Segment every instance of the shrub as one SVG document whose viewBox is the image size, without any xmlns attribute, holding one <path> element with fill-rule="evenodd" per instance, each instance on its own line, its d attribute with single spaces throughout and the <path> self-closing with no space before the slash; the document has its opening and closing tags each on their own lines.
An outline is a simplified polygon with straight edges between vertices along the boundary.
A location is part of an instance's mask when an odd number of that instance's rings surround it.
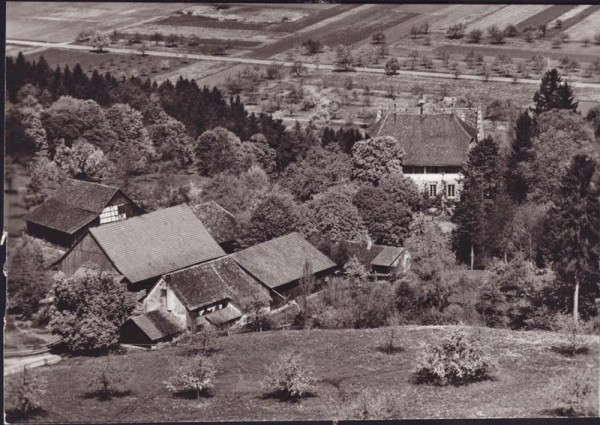
<svg viewBox="0 0 600 425">
<path fill-rule="evenodd" d="M 587 353 L 588 350 L 582 336 L 582 332 L 585 328 L 585 325 L 580 324 L 576 324 L 572 315 L 559 313 L 555 315 L 553 322 L 551 322 L 551 329 L 556 332 L 560 332 L 563 336 L 566 342 L 560 345 L 552 347 L 553 350 L 566 355 L 573 356 L 577 354 L 582 354 Z"/>
<path fill-rule="evenodd" d="M 122 390 L 121 386 L 123 383 L 128 381 L 130 374 L 128 370 L 112 362 L 109 356 L 106 356 L 106 366 L 98 370 L 90 370 L 88 378 L 89 384 L 92 391 L 89 395 L 97 398 L 102 401 L 109 400 L 113 398 L 128 394 L 128 392 Z"/>
<path fill-rule="evenodd" d="M 483 350 L 479 341 L 461 330 L 455 330 L 436 343 L 427 345 L 420 357 L 414 373 L 417 383 L 432 383 L 438 385 L 459 385 L 482 380 L 489 378 L 489 374 L 493 366 L 490 360 L 484 355 Z"/>
<path fill-rule="evenodd" d="M 383 330 L 383 334 L 380 340 L 379 344 L 377 348 L 381 351 L 387 354 L 392 354 L 404 350 L 396 345 L 398 335 L 397 333 L 400 322 L 400 318 L 398 314 L 392 314 L 388 319 L 388 327 Z"/>
<path fill-rule="evenodd" d="M 481 30 L 479 29 L 474 29 L 468 33 L 467 37 L 467 41 L 471 43 L 476 43 L 474 44 L 480 43 L 483 34 Z"/>
<path fill-rule="evenodd" d="M 458 23 L 449 27 L 446 32 L 446 37 L 453 39 L 456 39 L 463 38 L 465 33 L 466 25 L 462 23 Z"/>
<path fill-rule="evenodd" d="M 307 395 L 314 388 L 315 380 L 313 376 L 312 371 L 302 364 L 302 358 L 299 354 L 285 353 L 275 360 L 275 364 L 269 372 L 264 385 L 266 390 L 269 395 L 288 400 L 297 400 L 302 397 Z"/>
<path fill-rule="evenodd" d="M 6 419 L 10 422 L 27 418 L 41 411 L 41 400 L 46 391 L 46 381 L 38 375 L 24 369 L 22 373 L 8 377 L 5 382 L 5 401 Z"/>
<path fill-rule="evenodd" d="M 216 373 L 215 366 L 207 359 L 202 357 L 198 357 L 197 364 L 187 367 L 181 367 L 176 374 L 169 380 L 165 382 L 167 390 L 176 395 L 187 396 L 195 394 L 198 399 L 204 394 L 208 393 L 214 387 L 212 380 Z"/>
<path fill-rule="evenodd" d="M 341 420 L 380 420 L 398 418 L 401 414 L 400 395 L 394 391 L 374 394 L 370 391 L 365 390 L 352 398 L 347 402 L 340 405 L 337 415 Z"/>
<path fill-rule="evenodd" d="M 557 410 L 558 414 L 571 416 L 596 416 L 599 414 L 598 407 L 598 387 L 593 378 L 595 373 L 588 371 L 582 371 L 576 370 L 561 378 L 555 380 L 554 386 L 559 389 L 559 401 L 561 405 Z"/>
<path fill-rule="evenodd" d="M 218 334 L 215 328 L 209 324 L 205 324 L 194 336 L 194 340 L 198 342 L 198 348 L 199 352 L 207 356 L 214 352 L 217 348 L 217 344 Z"/>
</svg>

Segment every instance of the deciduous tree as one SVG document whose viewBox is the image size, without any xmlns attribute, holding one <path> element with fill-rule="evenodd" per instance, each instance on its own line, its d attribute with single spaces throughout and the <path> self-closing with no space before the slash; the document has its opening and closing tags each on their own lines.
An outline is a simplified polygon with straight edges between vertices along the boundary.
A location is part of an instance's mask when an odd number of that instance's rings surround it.
<svg viewBox="0 0 600 425">
<path fill-rule="evenodd" d="M 357 142 L 352 149 L 353 169 L 353 178 L 362 182 L 369 182 L 374 184 L 378 184 L 379 180 L 386 175 L 393 173 L 402 173 L 402 164 L 405 154 L 404 149 L 401 147 L 396 139 L 390 136 L 383 136 Z"/>
</svg>

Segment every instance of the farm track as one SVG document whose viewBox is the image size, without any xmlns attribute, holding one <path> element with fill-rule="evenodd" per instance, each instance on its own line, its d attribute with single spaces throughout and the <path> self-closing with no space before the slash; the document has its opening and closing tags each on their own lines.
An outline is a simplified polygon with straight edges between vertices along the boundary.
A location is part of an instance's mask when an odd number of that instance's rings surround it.
<svg viewBox="0 0 600 425">
<path fill-rule="evenodd" d="M 242 57 L 233 57 L 178 53 L 170 52 L 163 52 L 147 51 L 145 55 L 152 56 L 156 56 L 168 58 L 186 58 L 196 60 L 202 60 L 237 63 L 255 65 L 277 65 L 289 67 L 294 63 L 290 61 L 283 61 Z M 456 77 L 452 74 L 448 73 L 415 71 L 407 71 L 401 70 L 397 72 L 397 76 L 413 76 L 431 78 L 452 79 L 478 81 L 486 81 L 484 77 L 472 75 L 460 75 Z M 89 47 L 64 43 L 50 43 L 19 40 L 14 40 L 8 39 L 5 43 L 27 46 L 43 47 L 86 51 L 90 51 Z M 487 81 L 520 84 L 531 84 L 538 85 L 540 80 L 534 79 L 519 79 L 515 80 L 505 77 L 489 77 Z M 303 66 L 309 69 L 316 69 L 336 71 L 336 66 L 328 64 L 317 64 L 305 62 Z M 354 72 L 359 73 L 385 74 L 384 69 L 380 68 L 356 67 L 350 74 Z M 572 87 L 587 88 L 595 88 L 600 89 L 600 84 L 596 83 L 578 82 L 570 82 Z M 138 51 L 134 49 L 121 49 L 114 48 L 110 49 L 106 49 L 106 52 L 139 55 Z"/>
</svg>

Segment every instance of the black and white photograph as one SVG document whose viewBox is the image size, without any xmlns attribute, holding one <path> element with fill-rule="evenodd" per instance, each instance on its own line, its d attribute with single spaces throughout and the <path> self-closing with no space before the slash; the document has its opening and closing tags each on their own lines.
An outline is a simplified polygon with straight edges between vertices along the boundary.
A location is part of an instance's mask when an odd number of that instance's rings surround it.
<svg viewBox="0 0 600 425">
<path fill-rule="evenodd" d="M 5 281 L 3 390 L 5 423 L 123 423 L 323 421 L 522 418 L 552 420 L 600 417 L 600 4 L 361 2 L 320 0 L 272 3 L 5 1 L 3 261 Z"/>
</svg>

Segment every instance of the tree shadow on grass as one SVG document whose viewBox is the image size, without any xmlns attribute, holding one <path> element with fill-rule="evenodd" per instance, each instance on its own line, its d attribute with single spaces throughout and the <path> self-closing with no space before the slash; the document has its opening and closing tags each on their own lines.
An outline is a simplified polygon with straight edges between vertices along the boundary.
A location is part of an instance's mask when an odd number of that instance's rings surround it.
<svg viewBox="0 0 600 425">
<path fill-rule="evenodd" d="M 5 413 L 6 415 L 6 423 L 27 422 L 41 415 L 46 412 L 43 408 L 38 408 L 25 413 L 17 410 L 11 409 L 7 409 Z"/>
<path fill-rule="evenodd" d="M 200 348 L 191 347 L 182 351 L 177 355 L 187 357 L 192 357 L 200 355 L 208 357 L 221 352 L 225 350 L 222 348 L 213 348 L 206 350 L 204 350 Z"/>
<path fill-rule="evenodd" d="M 576 417 L 580 416 L 572 409 L 560 408 L 556 408 L 552 409 L 545 409 L 540 412 L 541 415 L 553 416 L 562 417 Z"/>
<path fill-rule="evenodd" d="M 452 386 L 456 387 L 465 386 L 486 381 L 496 382 L 499 379 L 491 375 L 487 375 L 475 378 L 469 379 L 465 379 L 443 380 L 437 377 L 433 377 L 429 375 L 425 374 L 414 373 L 408 382 L 415 385 L 424 385 L 441 387 L 446 386 Z"/>
<path fill-rule="evenodd" d="M 114 398 L 119 398 L 126 397 L 134 393 L 130 390 L 126 390 L 122 391 L 118 390 L 113 390 L 109 392 L 104 391 L 100 390 L 96 390 L 94 391 L 90 391 L 83 394 L 81 398 L 88 399 L 96 399 L 99 401 L 109 401 Z"/>
<path fill-rule="evenodd" d="M 202 399 L 211 398 L 215 396 L 209 391 L 208 390 L 197 392 L 193 390 L 187 390 L 183 391 L 173 392 L 173 397 L 191 400 L 194 399 Z"/>
<path fill-rule="evenodd" d="M 401 347 L 393 346 L 392 347 L 380 345 L 380 346 L 375 347 L 375 350 L 381 353 L 386 354 L 392 355 L 400 353 L 405 351 L 405 349 Z"/>
<path fill-rule="evenodd" d="M 589 349 L 587 346 L 573 347 L 564 343 L 563 345 L 559 345 L 550 347 L 550 351 L 566 356 L 573 357 L 577 355 L 585 355 L 589 354 Z"/>
<path fill-rule="evenodd" d="M 295 403 L 300 403 L 304 399 L 314 398 L 318 396 L 313 392 L 304 392 L 301 396 L 291 397 L 287 392 L 281 391 L 276 391 L 274 392 L 265 392 L 258 397 L 259 399 L 264 400 L 274 399 L 280 402 Z"/>
</svg>

